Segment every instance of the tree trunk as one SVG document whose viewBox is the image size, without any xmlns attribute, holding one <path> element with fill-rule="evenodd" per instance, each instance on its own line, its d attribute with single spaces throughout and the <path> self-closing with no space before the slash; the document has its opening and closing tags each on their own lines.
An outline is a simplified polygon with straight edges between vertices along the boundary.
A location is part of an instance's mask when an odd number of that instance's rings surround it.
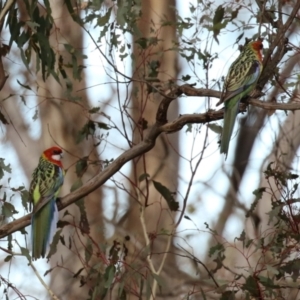
<svg viewBox="0 0 300 300">
<path fill-rule="evenodd" d="M 143 125 L 151 126 L 155 121 L 157 109 L 162 97 L 155 88 L 163 92 L 176 81 L 178 70 L 176 51 L 168 50 L 173 47 L 176 36 L 175 26 L 163 26 L 163 20 L 174 24 L 176 20 L 174 8 L 176 4 L 174 0 L 163 1 L 157 0 L 142 0 L 142 16 L 138 24 L 141 35 L 134 38 L 134 67 L 133 72 L 135 80 L 132 96 L 133 102 L 133 118 L 136 125 L 133 132 L 133 142 L 138 143 L 143 137 L 146 130 Z M 154 187 L 152 180 L 160 183 L 167 187 L 171 192 L 176 192 L 177 188 L 178 166 L 178 156 L 176 152 L 178 148 L 178 134 L 167 135 L 163 134 L 158 139 L 154 148 L 142 157 L 134 160 L 132 166 L 132 186 L 130 204 L 126 215 L 122 220 L 121 224 L 131 236 L 133 244 L 135 239 L 141 244 L 141 251 L 145 246 L 144 232 L 140 222 L 141 206 L 145 206 L 145 217 L 146 231 L 151 240 L 151 259 L 157 269 L 163 259 L 161 253 L 170 250 L 167 246 L 168 235 L 157 235 L 163 231 L 171 233 L 174 227 L 174 214 L 170 212 L 166 202 Z M 167 295 L 172 294 L 176 281 L 174 274 L 180 274 L 176 266 L 175 256 L 169 254 L 166 263 L 166 269 L 174 276 L 164 273 L 163 278 L 166 283 L 160 292 L 165 296 L 153 298 L 158 299 L 168 299 Z M 149 46 L 145 51 L 135 43 L 139 38 L 152 39 L 157 38 L 157 42 Z M 169 111 L 169 118 L 172 119 L 178 115 L 178 103 L 174 100 Z M 148 85 L 142 82 L 145 77 L 148 78 L 152 76 L 160 82 L 153 80 L 154 89 Z M 148 174 L 149 178 L 140 182 L 139 177 L 144 174 Z M 136 192 L 138 188 L 142 189 L 140 193 Z M 157 77 L 153 73 L 157 72 Z M 132 260 L 137 258 L 131 257 Z"/>
</svg>

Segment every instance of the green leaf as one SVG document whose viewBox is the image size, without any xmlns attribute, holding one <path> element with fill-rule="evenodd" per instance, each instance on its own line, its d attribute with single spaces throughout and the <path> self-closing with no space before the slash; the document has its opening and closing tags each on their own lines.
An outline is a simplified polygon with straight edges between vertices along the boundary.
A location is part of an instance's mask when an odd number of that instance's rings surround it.
<svg viewBox="0 0 300 300">
<path fill-rule="evenodd" d="M 89 110 L 89 113 L 93 114 L 94 113 L 98 113 L 100 111 L 100 107 L 93 107 L 93 108 Z"/>
<path fill-rule="evenodd" d="M 30 38 L 30 35 L 25 31 L 23 31 L 17 39 L 16 42 L 18 46 L 20 49 L 20 51 L 24 51 L 24 48 L 23 50 L 25 43 L 27 43 Z"/>
<path fill-rule="evenodd" d="M 104 287 L 108 289 L 109 288 L 110 288 L 113 281 L 115 275 L 116 269 L 114 265 L 110 265 L 106 268 L 104 276 L 105 280 Z"/>
<path fill-rule="evenodd" d="M 22 95 L 20 95 L 21 100 L 25 106 L 27 105 L 25 97 Z"/>
<path fill-rule="evenodd" d="M 256 207 L 259 201 L 262 198 L 263 194 L 266 190 L 266 188 L 264 187 L 260 187 L 262 188 L 259 188 L 253 191 L 253 193 L 255 196 L 255 198 L 253 202 L 250 207 L 249 211 L 246 214 L 247 219 L 249 216 L 253 215 L 254 210 Z"/>
<path fill-rule="evenodd" d="M 285 266 L 280 267 L 279 269 L 291 275 L 291 279 L 292 278 L 294 282 L 296 282 L 300 275 L 300 259 L 294 259 L 294 260 L 287 262 Z"/>
<path fill-rule="evenodd" d="M 254 298 L 258 299 L 260 295 L 259 292 L 258 287 L 258 283 L 254 278 L 254 277 L 250 275 L 246 280 L 245 284 L 242 285 L 242 289 L 249 292 L 251 296 L 256 297 Z"/>
<path fill-rule="evenodd" d="M 196 7 L 191 3 L 189 3 L 189 9 L 192 15 L 196 10 Z"/>
<path fill-rule="evenodd" d="M 21 247 L 20 247 L 22 255 L 24 256 L 29 260 L 31 260 L 31 255 L 30 257 L 29 250 L 27 248 Z"/>
<path fill-rule="evenodd" d="M 13 247 L 12 242 L 12 234 L 9 234 L 7 237 L 8 247 L 7 245 L 8 250 L 12 251 Z"/>
<path fill-rule="evenodd" d="M 160 287 L 162 287 L 166 286 L 166 284 L 163 278 L 160 276 L 154 273 L 152 273 L 152 275 L 157 282 Z"/>
<path fill-rule="evenodd" d="M 4 172 L 11 173 L 11 169 L 10 164 L 6 165 L 5 166 L 4 159 L 2 158 L 0 158 L 0 179 L 2 179 L 4 175 Z"/>
<path fill-rule="evenodd" d="M 189 81 L 191 78 L 191 76 L 187 74 L 188 75 L 182 75 L 182 80 L 185 81 Z"/>
<path fill-rule="evenodd" d="M 258 277 L 261 284 L 265 286 L 265 287 L 274 288 L 280 288 L 280 286 L 276 284 L 274 284 L 273 280 L 270 279 L 272 278 L 266 277 L 259 275 Z"/>
<path fill-rule="evenodd" d="M 220 136 L 222 133 L 222 126 L 218 125 L 216 124 L 218 123 L 211 123 L 206 125 L 208 126 L 207 127 L 215 133 L 219 134 Z"/>
<path fill-rule="evenodd" d="M 236 42 L 234 43 L 238 44 L 244 35 L 244 32 L 243 32 L 236 38 Z"/>
<path fill-rule="evenodd" d="M 148 173 L 144 173 L 140 175 L 139 178 L 139 182 L 143 181 L 150 178 L 150 175 Z"/>
<path fill-rule="evenodd" d="M 9 49 L 12 45 L 14 41 L 15 42 L 17 43 L 18 38 L 20 34 L 20 29 L 22 26 L 21 21 L 20 23 L 18 19 L 19 9 L 17 8 L 13 8 L 9 11 L 11 12 L 8 14 L 7 22 L 10 32 Z"/>
<path fill-rule="evenodd" d="M 87 139 L 89 135 L 93 136 L 96 130 L 96 127 L 94 122 L 90 120 L 89 120 L 78 133 L 77 136 L 76 141 L 77 145 L 79 143 L 85 138 Z"/>
<path fill-rule="evenodd" d="M 88 162 L 87 164 L 88 157 L 85 157 L 81 158 L 78 162 L 77 160 L 76 167 L 76 173 L 78 177 L 82 177 L 88 168 Z"/>
<path fill-rule="evenodd" d="M 215 235 L 218 235 L 217 231 L 210 228 L 209 224 L 206 222 L 204 222 L 205 227 L 206 225 L 206 229 L 207 229 L 212 233 Z"/>
<path fill-rule="evenodd" d="M 146 299 L 151 299 L 152 294 L 153 296 L 152 291 L 152 285 L 151 278 L 152 277 L 148 276 L 146 278 L 145 284 L 146 282 Z"/>
<path fill-rule="evenodd" d="M 220 299 L 218 300 L 234 300 L 236 299 L 235 297 L 235 293 L 237 292 L 231 291 L 227 291 L 223 292 Z"/>
<path fill-rule="evenodd" d="M 209 249 L 209 254 L 208 252 L 209 257 L 211 257 L 215 255 L 217 255 L 221 252 L 224 252 L 225 250 L 224 246 L 222 244 L 218 243 L 217 245 L 213 246 Z"/>
<path fill-rule="evenodd" d="M 5 125 L 9 124 L 9 123 L 5 117 L 0 110 L 0 121 Z"/>
<path fill-rule="evenodd" d="M 11 255 L 9 255 L 5 257 L 4 262 L 9 262 L 12 258 L 14 256 Z"/>
<path fill-rule="evenodd" d="M 217 38 L 217 37 L 219 34 L 221 29 L 226 27 L 226 26 L 228 22 L 226 21 L 223 23 L 222 23 L 224 16 L 225 9 L 220 5 L 215 12 L 213 20 L 213 31 L 215 40 L 216 40 L 218 44 L 219 42 Z"/>
<path fill-rule="evenodd" d="M 47 270 L 46 271 L 43 275 L 45 276 L 50 273 L 51 273 L 54 268 L 51 268 Z"/>
<path fill-rule="evenodd" d="M 44 2 L 46 9 L 48 15 L 51 15 L 52 12 L 49 0 L 44 0 Z"/>
<path fill-rule="evenodd" d="M 85 268 L 80 268 L 73 276 L 73 278 L 77 278 L 84 269 L 85 271 Z M 87 261 L 86 260 L 86 262 L 87 262 Z"/>
<path fill-rule="evenodd" d="M 299 178 L 299 175 L 295 174 L 288 172 L 290 173 L 287 173 L 286 177 L 287 179 L 292 180 Z"/>
<path fill-rule="evenodd" d="M 38 118 L 38 108 L 37 110 L 36 108 L 35 113 L 32 118 L 35 122 Z"/>
<path fill-rule="evenodd" d="M 89 234 L 90 232 L 90 227 L 87 216 L 86 209 L 84 201 L 84 198 L 82 198 L 75 202 L 75 204 L 79 209 L 80 213 L 80 217 L 79 226 L 82 234 Z"/>
<path fill-rule="evenodd" d="M 136 40 L 135 39 L 135 43 L 139 45 L 142 49 L 146 49 L 148 45 L 148 39 L 147 39 L 143 37 L 140 38 Z"/>
<path fill-rule="evenodd" d="M 21 57 L 22 61 L 26 67 L 29 74 L 30 73 L 31 75 L 31 71 L 29 67 L 29 62 L 28 62 L 24 51 L 23 48 L 20 48 Z"/>
<path fill-rule="evenodd" d="M 25 190 L 21 191 L 21 196 L 22 206 L 27 210 L 25 211 L 29 211 L 28 207 L 29 201 L 29 193 L 28 191 L 24 189 Z"/>
<path fill-rule="evenodd" d="M 69 223 L 71 222 L 67 221 L 59 220 L 57 223 L 57 228 L 62 228 L 71 224 Z M 70 215 L 68 212 L 67 215 Z M 64 215 L 65 217 L 65 214 Z"/>
<path fill-rule="evenodd" d="M 103 122 L 96 122 L 99 128 L 106 130 L 110 130 L 111 128 L 109 125 Z"/>
<path fill-rule="evenodd" d="M 121 300 L 126 300 L 127 298 L 127 294 L 125 289 L 124 288 L 125 283 L 124 282 L 120 282 L 119 284 L 118 295 L 118 299 Z"/>
<path fill-rule="evenodd" d="M 243 242 L 244 245 L 244 241 L 246 240 L 246 234 L 244 230 L 243 230 L 239 238 L 235 238 L 234 240 L 238 240 Z"/>
<path fill-rule="evenodd" d="M 83 184 L 82 180 L 80 179 L 82 178 L 78 178 L 72 185 L 70 189 L 70 192 L 72 192 L 76 190 L 82 186 Z"/>
<path fill-rule="evenodd" d="M 61 229 L 57 231 L 56 232 L 50 245 L 50 249 L 48 254 L 47 257 L 48 261 L 51 257 L 51 256 L 55 254 L 56 252 L 57 254 L 57 247 L 58 243 L 60 240 L 60 236 L 62 232 L 62 229 Z"/>
<path fill-rule="evenodd" d="M 110 7 L 106 13 L 106 14 L 98 18 L 97 23 L 99 26 L 103 26 L 107 24 L 109 21 L 111 15 L 112 9 L 114 7 Z"/>
<path fill-rule="evenodd" d="M 81 19 L 79 14 L 78 13 L 74 11 L 74 2 L 70 0 L 64 0 L 64 4 L 65 4 L 70 14 L 70 15 L 74 21 L 80 25 L 83 25 L 83 23 Z"/>
<path fill-rule="evenodd" d="M 185 132 L 187 133 L 188 132 L 192 132 L 193 125 L 191 124 L 186 124 L 186 128 L 187 127 Z"/>
<path fill-rule="evenodd" d="M 93 249 L 91 240 L 88 237 L 87 242 L 85 248 L 85 263 L 88 264 L 88 262 L 89 262 L 91 258 L 93 253 Z"/>
<path fill-rule="evenodd" d="M 153 180 L 154 187 L 156 188 L 156 189 L 163 197 L 167 202 L 168 205 L 171 211 L 177 211 L 179 208 L 179 203 L 176 201 L 175 200 L 173 196 L 174 193 L 170 192 L 170 190 L 159 182 Z"/>
<path fill-rule="evenodd" d="M 237 9 L 231 12 L 231 16 L 230 21 L 231 21 L 237 18 L 239 10 L 243 7 L 241 6 L 240 5 Z"/>
<path fill-rule="evenodd" d="M 224 17 L 224 15 L 225 9 L 221 6 L 223 5 L 219 5 L 216 11 L 215 12 L 213 19 L 213 25 L 217 25 L 217 24 L 221 23 Z"/>
<path fill-rule="evenodd" d="M 2 206 L 2 215 L 6 218 L 12 217 L 13 215 L 18 213 L 18 211 L 16 211 L 14 206 L 10 203 L 8 202 L 4 202 Z"/>
<path fill-rule="evenodd" d="M 26 188 L 24 186 L 20 186 L 17 188 L 13 188 L 12 186 L 11 190 L 14 192 L 20 192 L 24 190 Z"/>
<path fill-rule="evenodd" d="M 63 243 L 61 244 L 65 246 L 66 245 L 65 238 L 65 237 L 61 235 L 59 239 L 60 239 L 60 242 Z"/>
</svg>

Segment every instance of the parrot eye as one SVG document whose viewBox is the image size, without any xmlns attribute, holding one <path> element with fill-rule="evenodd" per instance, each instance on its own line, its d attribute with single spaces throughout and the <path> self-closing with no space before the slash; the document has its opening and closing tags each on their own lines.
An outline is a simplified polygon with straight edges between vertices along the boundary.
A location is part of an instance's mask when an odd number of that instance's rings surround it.
<svg viewBox="0 0 300 300">
<path fill-rule="evenodd" d="M 53 152 L 53 154 L 60 154 L 63 152 L 59 149 L 54 149 Z"/>
</svg>

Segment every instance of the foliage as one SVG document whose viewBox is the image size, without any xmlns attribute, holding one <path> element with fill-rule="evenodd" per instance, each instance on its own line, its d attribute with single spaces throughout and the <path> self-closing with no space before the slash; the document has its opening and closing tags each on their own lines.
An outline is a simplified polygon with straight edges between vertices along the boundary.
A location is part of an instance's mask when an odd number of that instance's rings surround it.
<svg viewBox="0 0 300 300">
<path fill-rule="evenodd" d="M 99 96 L 88 108 L 77 90 L 77 83 L 84 82 L 88 65 L 87 61 L 92 52 L 72 44 L 66 35 L 61 42 L 60 29 L 49 0 L 41 2 L 25 0 L 22 7 L 19 2 L 10 6 L 3 18 L 0 22 L 2 33 L 9 37 L 0 47 L 1 59 L 18 57 L 30 81 L 14 72 L 22 107 L 27 108 L 31 97 L 42 97 L 40 91 L 53 79 L 63 91 L 63 97 L 55 99 L 59 111 L 64 103 L 82 110 L 82 119 L 78 120 L 78 130 L 72 130 L 67 126 L 62 129 L 74 138 L 74 143 L 84 154 L 72 154 L 74 159 L 70 168 L 74 178 L 70 189 L 79 217 L 67 209 L 60 221 L 47 258 L 51 260 L 63 248 L 61 259 L 43 274 L 50 276 L 56 270 L 68 272 L 70 279 L 82 288 L 87 287 L 86 299 L 127 299 L 131 297 L 151 299 L 164 296 L 166 288 L 174 299 L 287 299 L 288 293 L 298 287 L 300 274 L 299 237 L 300 210 L 298 193 L 299 179 L 298 170 L 292 171 L 278 163 L 279 159 L 269 162 L 263 173 L 267 185 L 258 186 L 253 193 L 255 198 L 244 210 L 247 222 L 253 223 L 253 228 L 242 228 L 237 238 L 224 238 L 224 232 L 205 219 L 201 220 L 207 229 L 200 230 L 194 221 L 199 206 L 198 195 L 193 190 L 199 183 L 195 178 L 197 172 L 210 173 L 212 166 L 205 167 L 203 162 L 210 150 L 216 151 L 221 130 L 218 120 L 222 118 L 222 113 L 212 109 L 212 95 L 219 95 L 223 79 L 215 70 L 222 60 L 224 37 L 230 39 L 229 45 L 244 43 L 244 37 L 265 38 L 265 56 L 271 58 L 266 64 L 259 85 L 275 104 L 288 104 L 300 84 L 298 72 L 287 72 L 286 67 L 300 50 L 283 38 L 292 26 L 298 28 L 297 18 L 288 2 L 272 2 L 251 4 L 245 1 L 228 1 L 220 5 L 207 1 L 191 1 L 188 5 L 188 15 L 182 14 L 180 8 L 169 6 L 177 20 L 173 21 L 163 14 L 159 16 L 159 21 L 150 20 L 149 33 L 142 32 L 140 25 L 146 12 L 142 10 L 143 0 L 127 1 L 89 1 L 74 5 L 73 1 L 65 0 L 63 6 L 104 62 L 100 71 L 107 76 L 105 84 L 110 83 L 115 91 L 108 104 L 118 113 L 107 113 L 104 94 Z M 94 190 L 108 181 L 99 178 L 110 168 L 114 170 L 110 180 L 116 193 L 108 199 L 118 208 L 116 199 L 120 191 L 138 207 L 139 217 L 136 225 L 143 239 L 138 239 L 132 231 L 122 239 L 114 237 L 103 243 L 97 242 L 93 233 L 108 228 L 95 228 L 89 221 L 86 198 L 91 192 L 83 191 L 99 179 Z M 0 159 L 0 196 L 2 225 L 0 232 L 4 238 L 0 248 L 5 254 L 3 266 L 15 267 L 19 255 L 37 273 L 31 259 L 25 227 L 30 218 L 10 232 L 9 225 L 20 220 L 20 212 L 30 212 L 30 201 L 27 186 L 15 184 L 14 171 L 7 157 Z M 184 133 L 194 140 L 188 159 L 179 150 L 176 155 L 189 163 L 189 173 L 180 175 L 187 188 L 182 194 L 178 182 L 172 186 L 148 171 L 147 151 L 161 143 L 167 148 L 166 152 L 176 151 L 168 138 L 158 142 L 158 136 L 180 130 L 185 125 L 189 126 Z M 201 106 L 202 118 L 195 121 L 193 113 L 199 113 L 199 109 L 190 112 L 186 119 L 166 120 L 171 101 L 183 101 L 184 97 L 199 96 L 205 96 L 206 102 Z M 162 69 L 163 60 L 175 53 L 186 67 L 177 78 L 160 79 L 169 71 Z M 26 299 L 13 280 L 1 272 L 0 284 L 7 299 Z M 208 243 L 205 257 L 200 260 L 197 246 L 190 246 L 192 238 L 208 235 L 215 243 Z M 0 102 L 0 121 L 3 127 L 14 124 L 4 105 L 15 96 L 11 93 Z M 269 224 L 261 230 L 258 212 L 266 199 L 271 204 L 266 214 Z M 160 33 L 174 28 L 177 36 L 168 47 L 159 47 L 163 42 Z M 48 93 L 35 108 L 33 121 L 42 121 L 39 105 L 55 97 Z M 145 113 L 146 107 L 158 100 L 156 121 Z M 80 265 L 76 270 L 69 267 L 64 259 L 70 252 Z M 121 228 L 116 212 L 113 220 L 105 219 L 107 227 Z M 130 177 L 121 168 L 128 161 L 132 162 L 134 176 Z M 176 275 L 181 276 L 180 285 L 169 287 L 169 279 Z M 164 273 L 168 255 L 176 256 L 169 265 L 171 273 Z M 146 215 L 154 206 L 157 210 L 148 224 Z M 170 218 L 170 225 L 159 227 L 166 215 Z M 99 169 L 93 177 L 86 178 L 88 171 Z M 219 193 L 225 184 L 219 182 L 214 187 Z M 65 202 L 69 195 L 62 199 L 62 209 L 72 203 Z M 190 94 L 182 91 L 182 84 L 187 84 Z M 175 259 L 185 258 L 185 263 L 176 265 Z M 141 161 L 144 165 L 142 172 L 135 166 Z M 186 224 L 183 220 L 192 224 L 192 229 L 182 228 Z M 196 143 L 196 136 L 201 136 L 201 145 Z M 139 98 L 139 109 L 135 105 L 134 98 Z M 291 15 L 291 23 L 285 28 L 282 23 L 287 23 Z M 140 113 L 137 120 L 133 115 L 136 110 Z M 220 218 L 224 228 L 227 219 Z M 23 126 L 14 128 L 18 133 Z M 20 235 L 11 234 L 19 229 Z M 12 73 L 12 66 L 8 63 L 8 69 Z M 207 178 L 205 188 L 211 184 Z M 167 129 L 176 123 L 178 127 Z M 232 196 L 224 197 L 228 202 Z M 162 158 L 163 164 L 170 163 Z M 109 151 L 112 144 L 115 151 Z"/>
</svg>

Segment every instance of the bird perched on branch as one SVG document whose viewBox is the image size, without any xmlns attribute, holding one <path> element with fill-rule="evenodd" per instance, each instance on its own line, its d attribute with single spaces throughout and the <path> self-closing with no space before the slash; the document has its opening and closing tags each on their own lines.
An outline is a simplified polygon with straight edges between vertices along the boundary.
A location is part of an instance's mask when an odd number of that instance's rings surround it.
<svg viewBox="0 0 300 300">
<path fill-rule="evenodd" d="M 39 164 L 33 173 L 29 192 L 30 196 L 30 200 L 33 205 L 32 219 L 31 223 L 32 227 L 32 260 L 37 259 L 41 257 L 45 257 L 46 252 L 54 236 L 58 219 L 58 210 L 56 204 L 56 200 L 64 180 L 65 173 L 61 162 L 62 154 L 62 150 L 58 147 L 53 147 L 44 151 L 39 160 Z"/>
<path fill-rule="evenodd" d="M 233 62 L 226 77 L 221 98 L 217 105 L 224 103 L 225 110 L 224 115 L 224 124 L 221 139 L 220 151 L 225 154 L 225 160 L 227 157 L 230 141 L 239 107 L 240 100 L 244 97 L 249 95 L 251 91 L 255 88 L 258 79 L 262 71 L 262 53 L 263 45 L 261 39 L 253 42 L 249 42 L 244 48 L 237 59 Z"/>
</svg>

